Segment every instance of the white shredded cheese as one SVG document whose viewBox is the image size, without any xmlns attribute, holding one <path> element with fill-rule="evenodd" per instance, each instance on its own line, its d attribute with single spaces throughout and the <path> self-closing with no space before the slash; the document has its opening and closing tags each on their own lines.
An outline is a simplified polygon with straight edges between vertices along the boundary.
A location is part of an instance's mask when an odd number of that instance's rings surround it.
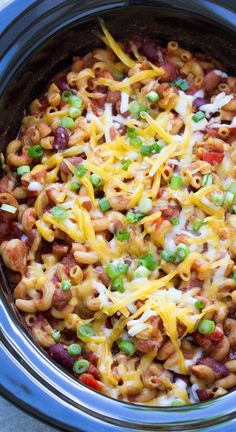
<svg viewBox="0 0 236 432">
<path fill-rule="evenodd" d="M 233 95 L 226 95 L 225 92 L 220 92 L 215 98 L 213 102 L 201 106 L 201 111 L 204 111 L 208 117 L 211 113 L 213 113 L 217 112 L 233 98 Z"/>
<path fill-rule="evenodd" d="M 42 185 L 39 182 L 35 181 L 31 181 L 28 186 L 28 190 L 31 191 L 36 191 L 34 192 L 38 191 L 37 192 L 41 190 L 42 189 Z"/>
<path fill-rule="evenodd" d="M 99 294 L 98 298 L 99 298 L 101 306 L 105 306 L 103 305 L 108 304 L 107 291 L 107 289 L 104 284 L 101 283 L 96 281 L 93 281 L 93 287 Z"/>
<path fill-rule="evenodd" d="M 126 92 L 122 91 L 121 94 L 121 99 L 120 110 L 121 114 L 122 114 L 128 111 L 129 99 L 129 94 Z"/>
<path fill-rule="evenodd" d="M 110 134 L 110 130 L 113 125 L 112 105 L 112 104 L 107 103 L 105 104 L 104 117 L 104 124 L 105 136 L 106 142 L 110 142 L 111 140 Z"/>
</svg>

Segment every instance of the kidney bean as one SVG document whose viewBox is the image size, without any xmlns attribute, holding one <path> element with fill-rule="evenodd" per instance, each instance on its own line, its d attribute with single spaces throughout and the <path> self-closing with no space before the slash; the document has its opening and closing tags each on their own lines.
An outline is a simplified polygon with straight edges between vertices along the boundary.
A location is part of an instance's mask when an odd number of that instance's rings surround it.
<svg viewBox="0 0 236 432">
<path fill-rule="evenodd" d="M 150 61 L 154 63 L 163 62 L 163 55 L 161 50 L 157 45 L 155 42 L 151 41 L 148 40 L 143 43 L 142 48 L 143 53 Z"/>
<path fill-rule="evenodd" d="M 201 106 L 209 103 L 208 99 L 199 97 L 195 99 L 194 104 L 195 108 L 198 110 L 199 110 Z"/>
<path fill-rule="evenodd" d="M 48 353 L 51 358 L 52 358 L 62 366 L 69 370 L 72 370 L 73 365 L 76 359 L 74 356 L 70 356 L 68 352 L 61 343 L 59 343 L 52 346 L 48 349 Z"/>
<path fill-rule="evenodd" d="M 7 238 L 9 233 L 10 233 L 10 237 L 11 236 L 10 229 L 10 222 L 7 218 L 6 220 L 1 220 L 0 223 L 0 241 L 1 241 L 6 238 Z"/>
<path fill-rule="evenodd" d="M 218 85 L 220 83 L 221 79 L 221 77 L 217 75 L 213 70 L 205 75 L 203 86 L 206 91 L 209 92 L 213 91 Z"/>
<path fill-rule="evenodd" d="M 161 80 L 168 81 L 175 81 L 177 79 L 178 73 L 176 69 L 174 64 L 170 63 L 162 63 L 160 66 L 164 69 L 165 73 L 166 74 L 162 75 Z"/>
<path fill-rule="evenodd" d="M 199 359 L 197 362 L 197 364 L 199 364 L 204 365 L 209 367 L 214 371 L 216 375 L 216 379 L 219 379 L 225 377 L 229 375 L 229 371 L 227 367 L 222 363 L 217 361 L 212 358 L 208 357 L 204 357 L 206 358 Z"/>
<path fill-rule="evenodd" d="M 68 130 L 61 126 L 58 126 L 55 131 L 54 134 L 54 139 L 53 146 L 56 150 L 60 151 L 65 150 L 68 146 L 69 139 L 69 135 Z"/>
<path fill-rule="evenodd" d="M 198 389 L 196 392 L 198 397 L 201 402 L 206 401 L 213 398 L 213 392 L 212 394 L 209 390 L 203 389 Z"/>
<path fill-rule="evenodd" d="M 70 300 L 71 300 L 72 296 L 71 290 L 65 291 L 64 291 L 60 288 L 56 288 L 52 299 L 52 304 L 56 309 L 60 311 L 64 309 L 67 305 Z"/>
<path fill-rule="evenodd" d="M 57 86 L 61 91 L 70 90 L 70 88 L 67 82 L 66 75 L 62 75 L 57 78 L 55 83 Z"/>
<path fill-rule="evenodd" d="M 110 280 L 110 279 L 106 273 L 103 267 L 101 266 L 97 266 L 95 269 L 96 274 L 97 272 L 98 278 L 107 288 L 109 286 Z"/>
</svg>

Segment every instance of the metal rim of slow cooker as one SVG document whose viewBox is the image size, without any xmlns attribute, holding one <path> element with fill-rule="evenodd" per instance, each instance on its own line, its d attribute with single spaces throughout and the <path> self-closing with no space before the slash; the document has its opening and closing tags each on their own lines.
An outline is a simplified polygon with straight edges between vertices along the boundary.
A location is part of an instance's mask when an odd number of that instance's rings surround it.
<svg viewBox="0 0 236 432">
<path fill-rule="evenodd" d="M 145 430 L 152 431 L 182 430 L 186 428 L 190 430 L 204 430 L 219 431 L 222 423 L 234 419 L 235 415 L 234 409 L 236 394 L 232 392 L 216 400 L 182 408 L 155 408 L 119 402 L 94 392 L 78 383 L 50 361 L 40 348 L 35 345 L 23 328 L 19 324 L 14 314 L 7 303 L 6 299 L 1 291 L 2 318 L 0 338 L 0 349 L 2 360 L 2 371 L 4 371 L 1 386 L 2 392 L 11 399 L 31 412 L 62 427 L 78 431 L 77 427 L 83 427 L 83 431 L 89 431 L 97 427 L 104 431 Z M 94 7 L 84 10 L 72 15 L 64 24 L 68 25 L 80 19 L 84 19 L 109 10 L 142 3 L 138 1 L 129 2 L 119 1 L 113 2 L 109 1 L 88 1 Z M 201 13 L 205 13 L 215 6 L 213 1 L 198 1 L 194 0 L 192 7 L 197 3 Z M 2 89 L 15 73 L 15 68 L 9 71 L 8 67 L 10 63 L 6 61 L 3 67 L 8 74 L 7 80 L 3 84 Z M 53 33 L 63 27 L 61 23 L 44 35 L 44 40 Z M 14 20 L 14 25 L 28 13 L 30 9 L 26 9 Z M 65 2 L 56 2 L 55 12 L 63 8 Z M 232 421 L 223 427 L 225 431 L 233 431 Z M 45 2 L 40 0 L 31 4 L 31 9 Z M 13 44 L 7 54 L 11 56 L 14 52 L 15 45 Z M 30 27 L 39 25 L 39 19 L 30 23 Z M 232 25 L 231 9 L 230 11 L 228 26 Z M 186 2 L 181 0 L 177 4 L 183 7 Z M 144 3 L 153 6 L 154 1 L 148 1 Z M 168 0 L 164 3 L 172 4 L 172 0 Z M 223 7 L 221 0 L 218 7 Z M 50 6 L 46 16 L 51 12 Z M 42 36 L 38 43 L 44 41 Z M 29 55 L 30 48 L 25 55 Z M 3 283 L 4 285 L 4 275 L 2 274 Z M 21 63 L 26 59 L 21 58 Z"/>
</svg>

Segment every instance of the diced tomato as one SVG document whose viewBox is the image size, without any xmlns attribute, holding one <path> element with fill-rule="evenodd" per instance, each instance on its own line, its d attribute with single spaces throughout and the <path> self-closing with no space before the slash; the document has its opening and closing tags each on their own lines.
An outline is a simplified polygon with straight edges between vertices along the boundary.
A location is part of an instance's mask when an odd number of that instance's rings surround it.
<svg viewBox="0 0 236 432">
<path fill-rule="evenodd" d="M 207 162 L 211 164 L 211 165 L 215 165 L 216 164 L 221 163 L 224 157 L 224 155 L 223 153 L 213 152 L 204 152 L 202 156 L 202 159 Z"/>
<path fill-rule="evenodd" d="M 102 387 L 102 383 L 96 380 L 91 374 L 85 373 L 80 376 L 79 381 L 93 389 L 99 391 L 101 391 L 103 386 Z"/>
<path fill-rule="evenodd" d="M 214 331 L 211 335 L 210 333 L 210 339 L 213 341 L 217 341 L 221 340 L 224 336 L 224 331 L 220 327 L 216 326 Z"/>
</svg>

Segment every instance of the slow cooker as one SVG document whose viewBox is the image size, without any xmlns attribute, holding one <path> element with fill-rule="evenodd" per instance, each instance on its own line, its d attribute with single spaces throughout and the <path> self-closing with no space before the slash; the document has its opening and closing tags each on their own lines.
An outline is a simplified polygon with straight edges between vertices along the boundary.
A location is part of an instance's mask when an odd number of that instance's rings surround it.
<svg viewBox="0 0 236 432">
<path fill-rule="evenodd" d="M 129 0 L 125 1 L 99 0 L 25 0 L 21 3 L 17 0 L 3 1 L 0 5 L 0 31 L 1 35 L 0 54 L 0 148 L 2 152 L 5 146 L 16 134 L 24 109 L 33 98 L 41 94 L 46 84 L 55 73 L 64 68 L 74 54 L 88 52 L 91 48 L 99 45 L 99 41 L 94 31 L 98 26 L 98 17 L 102 16 L 115 37 L 121 38 L 131 34 L 150 36 L 160 41 L 173 40 L 179 41 L 188 48 L 210 53 L 221 62 L 229 72 L 236 72 L 236 3 L 231 0 Z M 0 271 L 0 356 L 1 372 L 0 387 L 2 394 L 29 412 L 65 430 L 87 432 L 95 430 L 107 432 L 118 431 L 177 431 L 232 432 L 236 430 L 236 392 L 232 391 L 222 397 L 202 403 L 183 407 L 160 408 L 124 403 L 107 397 L 93 391 L 66 374 L 60 367 L 51 361 L 30 337 L 14 307 L 8 282 L 1 266 Z"/>
</svg>

